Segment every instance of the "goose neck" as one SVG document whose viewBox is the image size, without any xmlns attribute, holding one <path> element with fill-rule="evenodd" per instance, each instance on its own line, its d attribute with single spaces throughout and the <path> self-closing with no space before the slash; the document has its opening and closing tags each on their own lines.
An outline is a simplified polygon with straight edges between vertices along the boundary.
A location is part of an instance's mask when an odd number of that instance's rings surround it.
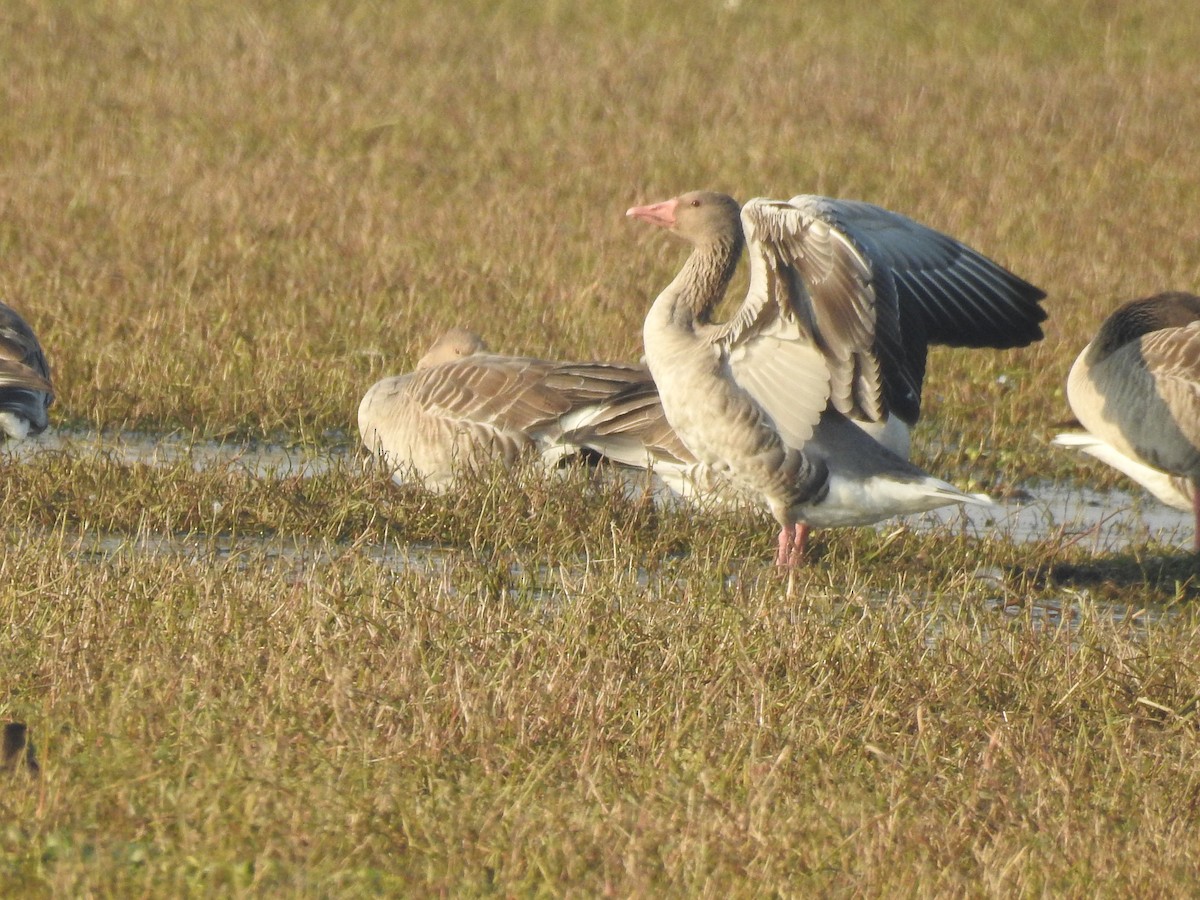
<svg viewBox="0 0 1200 900">
<path fill-rule="evenodd" d="M 736 268 L 742 249 L 741 242 L 734 240 L 697 245 L 672 283 L 670 289 L 676 300 L 676 305 L 684 307 L 696 321 L 706 322 L 715 306 L 722 299 Z"/>
</svg>

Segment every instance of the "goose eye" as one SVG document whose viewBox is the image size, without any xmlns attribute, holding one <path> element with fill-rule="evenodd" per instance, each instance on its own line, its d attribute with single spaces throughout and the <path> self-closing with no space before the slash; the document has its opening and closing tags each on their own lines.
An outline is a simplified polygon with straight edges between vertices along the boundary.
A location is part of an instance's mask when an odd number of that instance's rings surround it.
<svg viewBox="0 0 1200 900">
<path fill-rule="evenodd" d="M 693 199 L 690 203 L 690 207 L 698 207 L 701 205 L 701 201 L 698 199 Z"/>
</svg>

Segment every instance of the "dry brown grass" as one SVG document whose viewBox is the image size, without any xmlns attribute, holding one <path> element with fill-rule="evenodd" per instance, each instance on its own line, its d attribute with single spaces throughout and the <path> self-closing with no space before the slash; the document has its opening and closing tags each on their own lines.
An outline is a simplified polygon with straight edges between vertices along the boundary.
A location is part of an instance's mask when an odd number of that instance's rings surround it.
<svg viewBox="0 0 1200 900">
<path fill-rule="evenodd" d="M 59 419 L 94 424 L 181 425 L 211 433 L 316 433 L 350 426 L 355 399 L 376 376 L 405 367 L 431 335 L 456 322 L 481 328 L 498 348 L 551 355 L 635 358 L 642 314 L 678 264 L 683 249 L 622 221 L 627 204 L 700 186 L 781 197 L 804 191 L 870 199 L 967 239 L 1051 292 L 1047 343 L 1021 354 L 936 354 L 928 393 L 931 430 L 947 415 L 967 444 L 996 443 L 990 424 L 1045 471 L 1044 435 L 1066 412 L 1055 390 L 1083 338 L 1115 302 L 1149 291 L 1200 284 L 1191 155 L 1200 113 L 1186 102 L 1197 66 L 1173 16 L 1067 4 L 1039 12 L 978 13 L 961 4 L 888 4 L 852 17 L 835 5 L 659 4 L 645 12 L 617 2 L 592 11 L 482 4 L 448 12 L 416 4 L 315 3 L 293 13 L 269 5 L 110 4 L 17 3 L 4 14 L 8 113 L 0 127 L 5 195 L 0 292 L 34 320 L 52 353 L 61 391 Z M 993 381 L 1008 372 L 1017 388 L 994 405 Z"/>
<path fill-rule="evenodd" d="M 329 558 L 245 545 L 228 555 L 200 539 L 154 555 L 129 546 L 96 549 L 62 532 L 11 538 L 2 583 L 24 586 L 1 619 L 8 639 L 8 715 L 33 721 L 43 772 L 37 782 L 15 775 L 4 803 L 9 826 L 0 838 L 12 885 L 64 894 L 151 891 L 367 893 L 377 890 L 580 894 L 923 893 L 1138 892 L 1152 874 L 1164 890 L 1183 890 L 1195 873 L 1196 717 L 1195 622 L 1146 630 L 1114 623 L 1086 602 L 1072 627 L 984 611 L 992 587 L 910 562 L 934 541 L 873 549 L 880 568 L 910 567 L 898 583 L 834 559 L 789 599 L 768 567 L 746 568 L 734 580 L 693 558 L 641 572 L 617 546 L 585 566 L 511 569 L 503 556 L 462 555 L 427 572 L 390 569 L 345 544 Z"/>
<path fill-rule="evenodd" d="M 907 531 L 832 534 L 791 594 L 767 566 L 767 519 L 656 511 L 582 482 L 491 479 L 454 498 L 397 490 L 346 465 L 312 479 L 255 480 L 233 468 L 127 467 L 102 457 L 47 456 L 18 467 L 0 458 L 0 631 L 7 641 L 0 715 L 30 724 L 42 774 L 6 776 L 0 854 L 9 893 L 529 894 L 628 895 L 1187 894 L 1198 876 L 1195 564 L 1156 546 L 1098 561 L 1063 538 L 1032 547 Z M 679 264 L 684 248 L 623 221 L 627 205 L 705 186 L 747 197 L 811 192 L 873 200 L 963 238 L 1049 291 L 1047 341 L 1019 353 L 934 352 L 917 459 L 942 474 L 983 489 L 1054 474 L 1114 477 L 1045 445 L 1067 414 L 1060 387 L 1072 357 L 1112 305 L 1162 288 L 1200 289 L 1197 146 L 1200 27 L 1167 3 L 1064 2 L 1027 8 L 897 0 L 858 11 L 834 2 L 378 3 L 332 0 L 304 4 L 14 0 L 0 9 L 0 295 L 34 323 L 53 361 L 62 426 L 176 428 L 204 437 L 280 435 L 321 447 L 344 441 L 361 394 L 376 377 L 409 367 L 430 337 L 453 323 L 479 328 L 498 349 L 554 356 L 636 358 L 645 309 Z M 394 569 L 379 556 L 414 542 L 452 548 L 432 569 Z M 1151 625 L 1112 621 L 1113 604 L 1154 609 Z M 1005 573 L 1000 586 L 973 578 L 979 568 Z M 96 536 L 111 531 L 134 542 L 116 549 Z"/>
</svg>

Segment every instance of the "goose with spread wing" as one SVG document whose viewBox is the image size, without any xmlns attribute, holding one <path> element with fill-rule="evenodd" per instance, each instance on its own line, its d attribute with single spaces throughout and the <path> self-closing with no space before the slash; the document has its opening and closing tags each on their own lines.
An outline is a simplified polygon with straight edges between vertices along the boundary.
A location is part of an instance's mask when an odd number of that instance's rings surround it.
<svg viewBox="0 0 1200 900">
<path fill-rule="evenodd" d="M 754 202 L 792 208 L 791 223 L 801 222 L 785 235 L 782 227 L 768 229 L 788 245 L 782 250 L 798 262 L 782 270 L 801 299 L 805 321 L 817 323 L 818 344 L 842 388 L 834 393 L 835 406 L 896 454 L 908 458 L 910 429 L 918 420 L 928 344 L 1001 349 L 1025 346 L 1042 338 L 1044 292 L 957 241 L 898 214 L 867 203 L 802 194 L 785 203 Z M 625 464 L 652 469 L 676 494 L 725 494 L 729 481 L 698 461 L 681 443 L 666 421 L 656 390 L 651 384 L 620 393 L 580 420 L 570 439 Z M 630 214 L 661 224 L 653 211 L 666 204 L 630 209 Z M 743 233 L 729 202 L 730 227 Z"/>
<path fill-rule="evenodd" d="M 457 327 L 444 334 L 418 362 L 414 372 L 383 379 L 370 388 L 361 401 L 358 413 L 360 436 L 367 450 L 389 468 L 398 483 L 413 474 L 434 491 L 450 488 L 460 474 L 498 463 L 509 467 L 522 458 L 536 456 L 549 466 L 580 449 L 562 441 L 563 431 L 571 428 L 572 417 L 585 414 L 590 407 L 633 384 L 650 381 L 646 367 L 613 363 L 562 362 L 489 353 L 480 336 Z"/>
<path fill-rule="evenodd" d="M 1193 513 L 1196 525 L 1193 548 L 1200 553 L 1200 297 L 1189 293 L 1167 292 L 1125 304 L 1112 313 L 1074 362 L 1067 380 L 1067 401 L 1087 433 L 1058 434 L 1055 444 L 1081 449 L 1134 479 L 1167 505 Z"/>
<path fill-rule="evenodd" d="M 48 410 L 54 399 L 49 366 L 41 347 L 32 329 L 13 309 L 0 302 L 0 444 L 7 440 L 21 440 L 30 435 L 42 433 L 49 425 Z"/>
<path fill-rule="evenodd" d="M 661 203 L 629 209 L 628 215 L 668 229 L 694 245 L 684 268 L 654 302 L 644 326 L 646 358 L 657 385 L 665 417 L 695 460 L 764 498 L 781 525 L 778 563 L 787 564 L 803 556 L 808 527 L 860 524 L 955 503 L 988 502 L 962 492 L 907 463 L 908 427 L 918 419 L 928 344 L 1004 347 L 1025 345 L 1041 337 L 1043 292 L 957 241 L 902 216 L 867 203 L 801 195 L 789 201 L 754 199 L 741 208 L 727 195 L 697 191 Z M 712 310 L 723 296 L 744 248 L 750 251 L 750 284 L 746 300 L 727 323 L 711 323 Z"/>
</svg>

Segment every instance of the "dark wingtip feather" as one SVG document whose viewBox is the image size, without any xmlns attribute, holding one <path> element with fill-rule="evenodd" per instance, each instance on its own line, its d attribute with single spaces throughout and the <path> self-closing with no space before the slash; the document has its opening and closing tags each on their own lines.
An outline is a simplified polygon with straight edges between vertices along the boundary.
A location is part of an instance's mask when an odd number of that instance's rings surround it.
<svg viewBox="0 0 1200 900">
<path fill-rule="evenodd" d="M 921 310 L 929 343 L 960 347 L 1006 349 L 1027 346 L 1045 337 L 1041 325 L 1049 316 L 1041 303 L 1047 296 L 1046 292 L 979 254 L 972 252 L 953 269 L 941 272 L 897 273 L 897 289 L 908 296 L 901 302 L 912 302 Z M 957 282 L 952 291 L 943 281 L 951 277 Z"/>
</svg>

